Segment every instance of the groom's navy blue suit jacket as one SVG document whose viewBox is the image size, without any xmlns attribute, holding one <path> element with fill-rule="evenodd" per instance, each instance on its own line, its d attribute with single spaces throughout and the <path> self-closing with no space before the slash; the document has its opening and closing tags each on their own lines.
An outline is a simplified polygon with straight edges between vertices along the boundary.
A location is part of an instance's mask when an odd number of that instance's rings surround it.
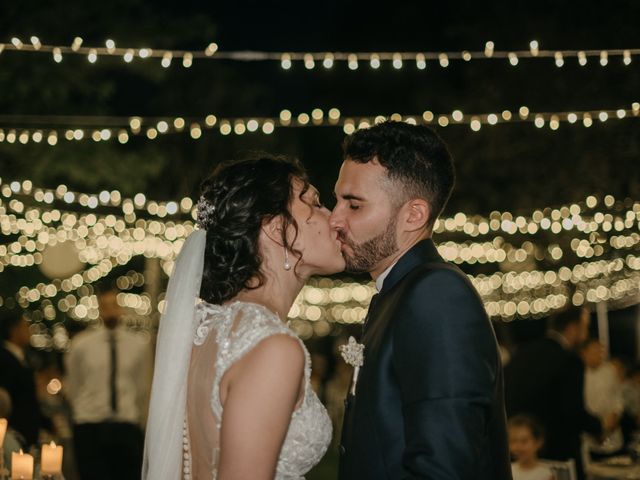
<svg viewBox="0 0 640 480">
<path fill-rule="evenodd" d="M 347 397 L 340 454 L 339 480 L 415 479 L 445 480 L 511 480 L 511 473 L 507 443 L 502 370 L 494 332 L 480 299 L 467 277 L 458 269 L 443 261 L 431 239 L 418 243 L 399 259 L 385 280 L 380 294 L 372 301 L 361 341 L 364 345 L 364 364 L 359 374 L 356 395 Z"/>
</svg>

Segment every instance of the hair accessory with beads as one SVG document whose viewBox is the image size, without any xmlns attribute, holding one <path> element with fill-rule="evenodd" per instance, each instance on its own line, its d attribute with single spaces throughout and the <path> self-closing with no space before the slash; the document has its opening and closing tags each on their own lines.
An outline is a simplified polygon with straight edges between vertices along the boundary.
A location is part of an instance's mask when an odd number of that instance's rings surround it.
<svg viewBox="0 0 640 480">
<path fill-rule="evenodd" d="M 206 229 L 212 225 L 214 219 L 215 211 L 216 210 L 215 205 L 211 204 L 204 196 L 201 196 L 196 206 L 197 212 L 197 225 L 202 229 Z"/>
</svg>

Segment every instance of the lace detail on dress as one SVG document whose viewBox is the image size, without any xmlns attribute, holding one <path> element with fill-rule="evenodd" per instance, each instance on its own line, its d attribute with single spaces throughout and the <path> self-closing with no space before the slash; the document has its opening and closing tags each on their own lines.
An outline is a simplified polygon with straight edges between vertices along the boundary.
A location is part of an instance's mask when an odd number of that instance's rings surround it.
<svg viewBox="0 0 640 480">
<path fill-rule="evenodd" d="M 211 328 L 218 318 L 217 315 L 225 314 L 225 308 L 218 305 L 209 304 L 205 302 L 203 302 L 196 306 L 195 317 L 196 326 L 195 331 L 194 344 L 200 346 L 205 342 Z"/>
<path fill-rule="evenodd" d="M 194 344 L 202 345 L 210 334 L 214 334 L 218 348 L 215 360 L 215 374 L 210 401 L 211 408 L 218 421 L 216 426 L 219 430 L 223 412 L 223 408 L 220 401 L 220 382 L 226 371 L 261 341 L 272 335 L 285 334 L 298 339 L 305 353 L 304 396 L 301 404 L 293 413 L 277 464 L 275 480 L 302 480 L 304 475 L 319 462 L 326 451 L 332 437 L 332 425 L 326 410 L 310 387 L 311 361 L 309 353 L 301 340 L 271 311 L 260 305 L 242 302 L 236 302 L 223 306 L 202 302 L 196 309 Z M 185 464 L 191 464 L 188 453 L 185 457 Z M 217 476 L 214 470 L 212 478 Z M 218 455 L 214 451 L 214 458 Z"/>
</svg>

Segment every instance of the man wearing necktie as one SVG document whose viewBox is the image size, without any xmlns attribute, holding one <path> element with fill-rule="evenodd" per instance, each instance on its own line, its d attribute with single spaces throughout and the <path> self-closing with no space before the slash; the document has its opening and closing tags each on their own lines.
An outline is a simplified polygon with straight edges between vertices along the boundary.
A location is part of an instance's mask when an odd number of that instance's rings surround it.
<svg viewBox="0 0 640 480">
<path fill-rule="evenodd" d="M 339 480 L 455 479 L 460 480 L 511 480 L 511 472 L 507 446 L 502 371 L 495 335 L 477 292 L 462 271 L 442 260 L 431 238 L 436 220 L 444 208 L 453 187 L 454 171 L 451 157 L 443 141 L 430 128 L 389 121 L 357 132 L 345 139 L 344 159 L 335 188 L 337 203 L 330 220 L 340 239 L 348 271 L 371 273 L 379 293 L 372 300 L 360 342 L 365 346 L 354 395 L 347 398 L 340 451 Z"/>
<path fill-rule="evenodd" d="M 74 442 L 81 479 L 139 479 L 141 469 L 143 442 L 142 429 L 146 415 L 152 362 L 150 345 L 143 337 L 119 326 L 122 309 L 118 302 L 118 292 L 112 288 L 98 293 L 101 326 L 81 333 L 74 338 L 65 361 L 67 376 L 65 384 L 66 394 L 72 406 L 74 421 Z"/>
</svg>

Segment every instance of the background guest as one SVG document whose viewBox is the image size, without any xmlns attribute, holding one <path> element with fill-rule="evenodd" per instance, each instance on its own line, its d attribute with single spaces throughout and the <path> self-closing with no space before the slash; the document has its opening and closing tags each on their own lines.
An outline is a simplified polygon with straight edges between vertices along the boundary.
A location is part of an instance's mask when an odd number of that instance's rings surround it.
<svg viewBox="0 0 640 480">
<path fill-rule="evenodd" d="M 580 355 L 585 365 L 585 381 L 584 385 L 585 407 L 590 414 L 599 418 L 603 421 L 608 417 L 614 418 L 619 422 L 622 416 L 624 409 L 622 393 L 622 385 L 618 368 L 611 362 L 605 361 L 605 349 L 597 338 L 590 338 L 580 348 Z M 622 449 L 624 443 L 622 431 L 619 427 L 606 435 L 601 441 L 589 436 L 589 448 L 593 455 L 607 455 L 615 453 Z"/>
<path fill-rule="evenodd" d="M 12 410 L 8 420 L 9 424 L 24 438 L 25 450 L 38 443 L 40 429 L 51 429 L 51 423 L 42 413 L 41 407 L 37 396 L 34 372 L 29 362 L 27 354 L 27 349 L 30 343 L 30 335 L 29 324 L 23 313 L 3 310 L 0 314 L 0 335 L 3 342 L 0 346 L 0 386 L 8 392 L 12 406 Z"/>
<path fill-rule="evenodd" d="M 512 468 L 513 480 L 553 480 L 554 476 L 551 470 L 539 461 L 538 454 L 544 443 L 544 435 L 542 429 L 539 424 L 530 417 L 525 415 L 516 415 L 510 419 L 508 423 L 509 447 L 511 454 L 515 460 L 512 464 Z"/>
<path fill-rule="evenodd" d="M 73 340 L 65 361 L 67 370 L 66 393 L 72 406 L 74 422 L 74 442 L 80 476 L 82 480 L 139 479 L 141 469 L 144 440 L 142 427 L 146 414 L 151 377 L 152 357 L 150 346 L 142 337 L 119 326 L 120 318 L 123 312 L 117 300 L 118 292 L 114 289 L 107 289 L 97 294 L 102 326 L 78 334 Z"/>
<path fill-rule="evenodd" d="M 609 416 L 602 421 L 586 412 L 584 405 L 584 366 L 576 351 L 577 347 L 585 341 L 588 335 L 589 316 L 577 309 L 571 308 L 559 313 L 551 319 L 548 335 L 523 347 L 515 353 L 505 369 L 505 390 L 507 415 L 526 414 L 539 419 L 546 433 L 546 440 L 543 452 L 545 458 L 564 461 L 571 458 L 575 460 L 579 478 L 584 478 L 580 452 L 580 435 L 582 431 L 598 436 L 602 435 L 603 430 L 612 430 L 616 425 L 616 417 Z"/>
</svg>

